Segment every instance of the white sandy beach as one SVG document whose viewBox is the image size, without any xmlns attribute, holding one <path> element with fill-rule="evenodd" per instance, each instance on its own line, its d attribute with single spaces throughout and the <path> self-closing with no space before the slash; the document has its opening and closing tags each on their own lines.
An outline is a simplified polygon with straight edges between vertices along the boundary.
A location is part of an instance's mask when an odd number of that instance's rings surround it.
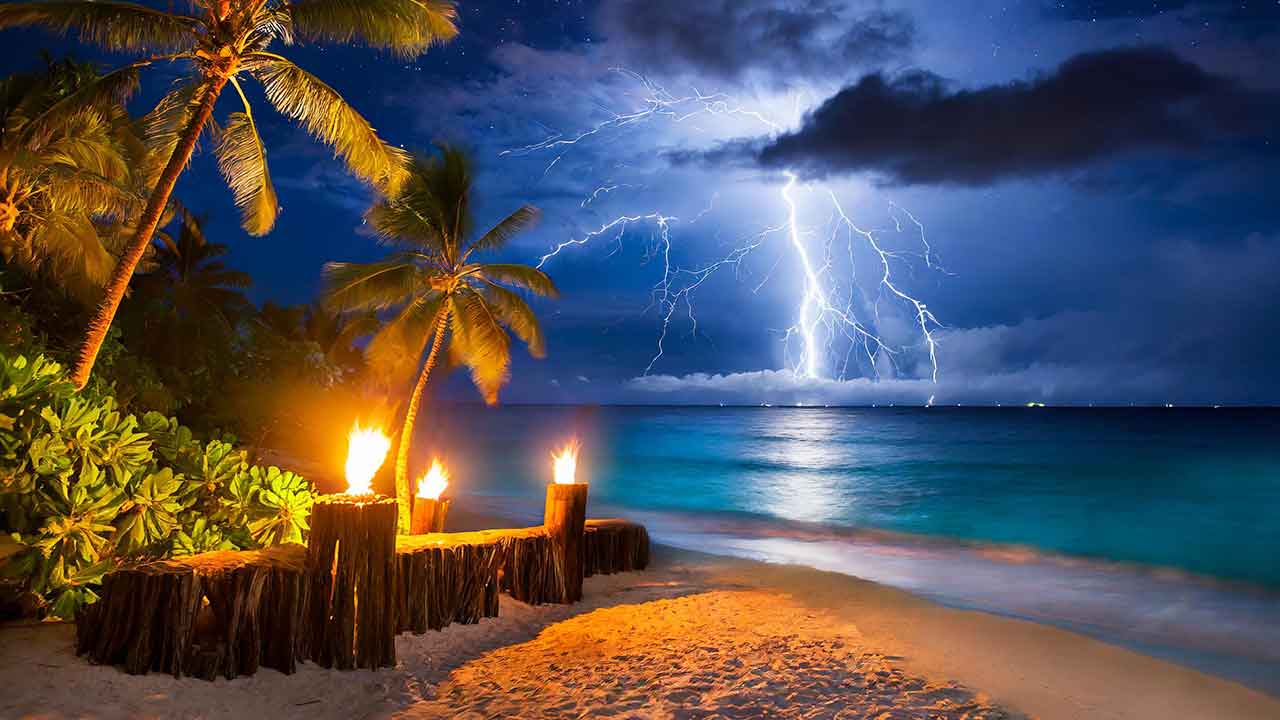
<svg viewBox="0 0 1280 720">
<path fill-rule="evenodd" d="M 981 613 L 948 609 L 897 590 L 837 574 L 657 548 L 654 566 L 646 572 L 588 578 L 580 605 L 531 607 L 503 596 L 500 618 L 397 640 L 398 666 L 392 670 L 340 672 L 305 664 L 291 677 L 266 668 L 253 677 L 209 682 L 158 675 L 128 676 L 113 668 L 91 666 L 73 655 L 73 626 L 53 623 L 0 629 L 0 718 L 172 718 L 593 717 L 1110 718 L 1280 718 L 1280 700 L 1239 685 L 1055 628 Z M 496 521 L 458 515 L 459 525 L 494 525 Z"/>
</svg>

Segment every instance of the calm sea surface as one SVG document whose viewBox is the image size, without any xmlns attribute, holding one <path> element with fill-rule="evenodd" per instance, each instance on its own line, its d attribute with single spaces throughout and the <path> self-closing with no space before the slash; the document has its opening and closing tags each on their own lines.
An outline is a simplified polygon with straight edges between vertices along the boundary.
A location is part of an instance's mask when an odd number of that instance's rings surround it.
<svg viewBox="0 0 1280 720">
<path fill-rule="evenodd" d="M 581 475 L 591 483 L 592 514 L 623 513 L 646 522 L 656 541 L 699 550 L 810 565 L 896 585 L 950 604 L 983 609 L 1070 627 L 1235 678 L 1280 695 L 1280 410 L 1196 409 L 932 409 L 450 407 L 424 420 L 419 442 L 422 459 L 440 449 L 455 472 L 454 490 L 486 508 L 534 518 L 550 471 L 550 449 L 573 436 L 582 441 Z"/>
</svg>

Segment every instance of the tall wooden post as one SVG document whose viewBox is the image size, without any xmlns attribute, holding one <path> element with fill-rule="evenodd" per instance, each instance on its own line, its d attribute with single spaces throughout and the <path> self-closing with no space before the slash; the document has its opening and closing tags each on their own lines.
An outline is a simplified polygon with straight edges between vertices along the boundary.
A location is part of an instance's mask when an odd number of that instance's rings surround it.
<svg viewBox="0 0 1280 720">
<path fill-rule="evenodd" d="M 435 499 L 420 497 L 415 497 L 412 513 L 411 534 L 416 535 L 443 532 L 450 503 L 449 499 Z"/>
<path fill-rule="evenodd" d="M 583 567 L 583 541 L 588 491 L 588 485 L 584 483 L 566 484 L 548 484 L 544 512 L 544 524 L 552 541 L 553 564 L 555 568 L 561 597 L 559 602 L 570 603 L 579 601 L 582 597 Z"/>
<path fill-rule="evenodd" d="M 378 496 L 329 495 L 316 498 L 311 517 L 311 533 L 307 555 L 310 594 L 305 625 L 305 655 L 324 667 L 343 669 L 388 667 L 395 665 L 396 601 L 396 538 L 398 507 L 395 499 Z"/>
</svg>

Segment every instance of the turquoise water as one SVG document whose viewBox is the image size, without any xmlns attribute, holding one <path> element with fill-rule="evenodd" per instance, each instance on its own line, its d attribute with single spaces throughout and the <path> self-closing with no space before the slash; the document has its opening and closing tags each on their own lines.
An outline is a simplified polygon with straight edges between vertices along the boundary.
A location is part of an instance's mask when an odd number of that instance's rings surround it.
<svg viewBox="0 0 1280 720">
<path fill-rule="evenodd" d="M 422 436 L 424 446 L 449 448 L 452 462 L 466 465 L 466 493 L 522 496 L 546 481 L 550 446 L 576 434 L 583 442 L 583 471 L 592 484 L 592 499 L 624 508 L 685 512 L 903 532 L 936 537 L 1024 545 L 1071 555 L 1170 567 L 1223 578 L 1280 587 L 1280 411 L 1220 409 L 1020 409 L 614 408 L 514 407 L 490 409 L 452 409 L 450 423 L 428 422 Z"/>
<path fill-rule="evenodd" d="M 575 436 L 582 442 L 581 478 L 590 482 L 590 513 L 596 516 L 622 514 L 645 523 L 656 542 L 700 551 L 807 565 L 875 580 L 950 604 L 1062 626 L 1221 675 L 1280 696 L 1280 411 L 1228 409 L 927 409 L 455 407 L 428 417 L 420 429 L 415 468 L 441 449 L 453 473 L 455 502 L 537 523 L 552 448 Z"/>
</svg>

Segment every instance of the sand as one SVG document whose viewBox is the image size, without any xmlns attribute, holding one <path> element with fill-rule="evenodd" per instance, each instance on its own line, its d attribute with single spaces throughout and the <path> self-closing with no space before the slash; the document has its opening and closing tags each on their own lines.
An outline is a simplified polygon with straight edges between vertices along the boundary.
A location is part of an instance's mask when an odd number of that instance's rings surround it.
<svg viewBox="0 0 1280 720">
<path fill-rule="evenodd" d="M 902 592 L 849 577 L 806 569 L 711 557 L 659 548 L 650 571 L 587 579 L 580 605 L 531 607 L 503 596 L 500 618 L 397 639 L 398 666 L 391 670 L 340 672 L 305 664 L 292 676 L 265 669 L 252 677 L 208 682 L 157 675 L 128 676 L 112 668 L 91 666 L 73 655 L 74 628 L 59 623 L 0 628 L 0 718 L 288 718 L 579 717 L 1116 718 L 1280 718 L 1280 701 L 1242 686 L 1057 629 L 990 615 L 944 608 Z"/>
</svg>

